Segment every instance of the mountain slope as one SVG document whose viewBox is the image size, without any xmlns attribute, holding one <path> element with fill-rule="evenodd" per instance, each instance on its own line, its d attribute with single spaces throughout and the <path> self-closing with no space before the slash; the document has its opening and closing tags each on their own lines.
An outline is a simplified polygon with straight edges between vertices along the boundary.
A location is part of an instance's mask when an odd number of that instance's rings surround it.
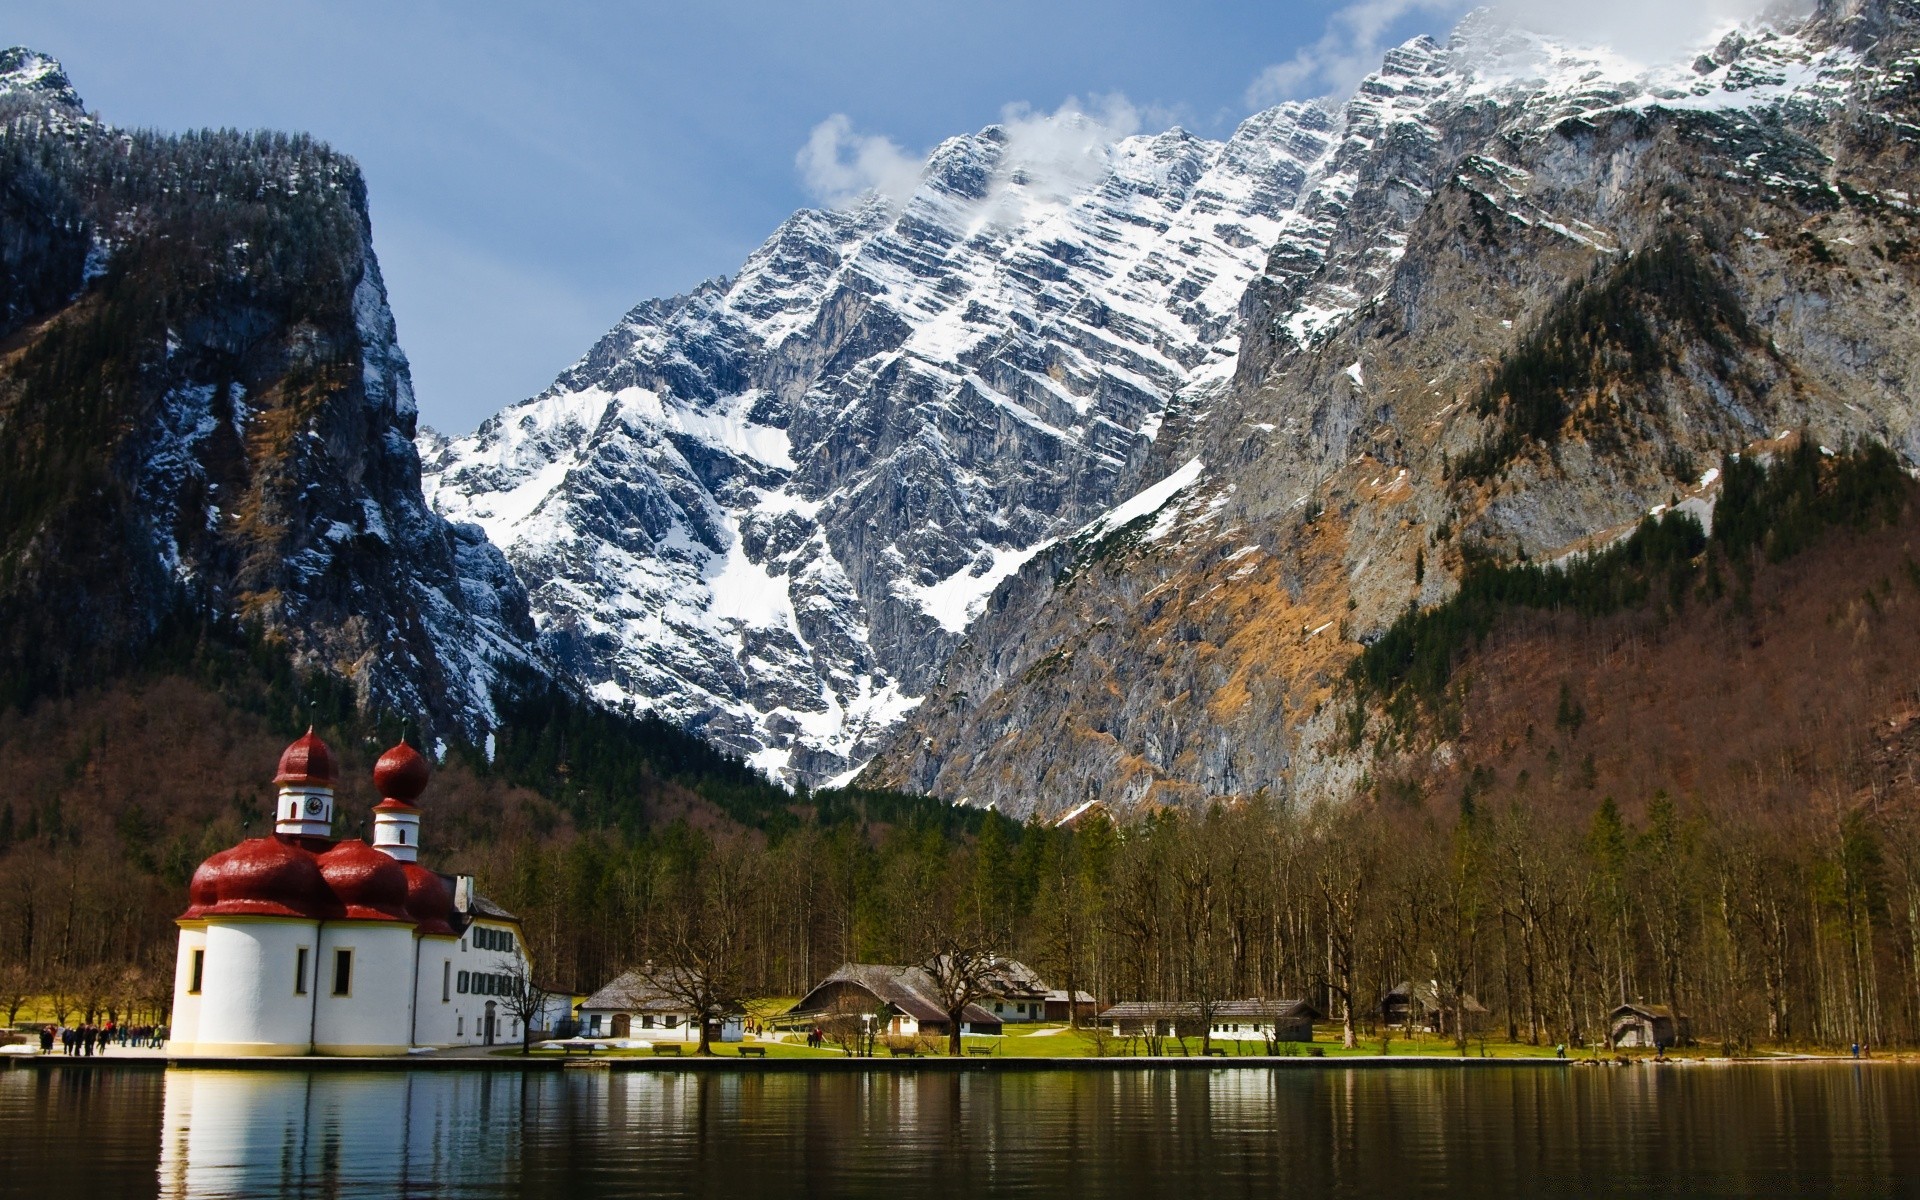
<svg viewBox="0 0 1920 1200">
<path fill-rule="evenodd" d="M 1348 106 L 1333 153 L 1300 207 L 1318 220 L 1286 233 L 1252 292 L 1235 383 L 1201 418 L 1168 425 L 1155 446 L 1148 477 L 1197 459 L 1205 470 L 1122 536 L 1097 528 L 1001 589 L 932 693 L 866 778 L 1041 814 L 1098 799 L 1117 809 L 1230 795 L 1341 796 L 1372 776 L 1371 740 L 1348 737 L 1345 665 L 1411 604 L 1444 600 L 1468 563 L 1486 555 L 1551 559 L 1629 529 L 1642 513 L 1678 502 L 1708 512 L 1719 494 L 1711 468 L 1725 451 L 1766 451 L 1780 431 L 1803 428 L 1829 447 L 1873 439 L 1915 460 L 1920 361 L 1912 200 L 1920 17 L 1910 2 L 1824 3 L 1811 17 L 1739 30 L 1688 62 L 1649 70 L 1471 18 L 1445 47 L 1421 40 L 1395 52 Z M 1452 754 L 1441 733 L 1429 733 L 1436 762 Z"/>
<path fill-rule="evenodd" d="M 919 189 L 900 206 L 876 197 L 853 211 L 797 213 L 731 278 L 637 308 L 546 392 L 491 419 L 469 438 L 424 441 L 429 496 L 438 512 L 485 527 L 527 581 L 545 647 L 607 703 L 635 703 L 695 729 L 785 778 L 818 782 L 859 764 L 929 688 L 990 592 L 1034 553 L 1134 491 L 1167 414 L 1210 404 L 1234 368 L 1239 304 L 1333 129 L 1323 110 L 1291 105 L 1252 117 L 1224 144 L 1176 131 L 1103 146 L 1071 117 L 1039 130 L 997 126 L 946 142 L 930 156 Z"/>
<path fill-rule="evenodd" d="M 494 720 L 499 671 L 535 669 L 536 654 L 523 591 L 478 528 L 454 526 L 428 511 L 420 495 L 410 379 L 371 246 L 363 180 L 352 161 L 305 137 L 211 131 L 177 136 L 116 130 L 86 113 L 56 61 L 19 47 L 0 56 L 0 252 L 6 266 L 0 332 L 0 639 L 6 700 L 21 702 L 103 678 L 134 663 L 173 614 L 250 624 L 281 645 L 300 667 L 352 680 L 365 707 L 406 715 L 432 736 L 482 738 Z"/>
</svg>

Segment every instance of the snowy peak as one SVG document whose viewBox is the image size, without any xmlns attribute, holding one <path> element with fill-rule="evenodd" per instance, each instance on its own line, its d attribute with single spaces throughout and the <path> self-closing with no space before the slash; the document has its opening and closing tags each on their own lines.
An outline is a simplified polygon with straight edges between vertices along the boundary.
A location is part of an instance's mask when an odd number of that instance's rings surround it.
<svg viewBox="0 0 1920 1200">
<path fill-rule="evenodd" d="M 872 195 L 848 210 L 797 212 L 729 279 L 635 309 L 546 392 L 489 420 L 471 437 L 426 445 L 426 488 L 440 513 L 484 527 L 527 579 L 545 643 L 609 703 L 634 703 L 675 719 L 793 779 L 819 782 L 855 768 L 926 690 L 996 586 L 1052 539 L 1072 531 L 1137 491 L 1168 406 L 1219 389 L 1232 374 L 1238 306 L 1335 131 L 1331 116 L 1315 106 L 1286 106 L 1251 118 L 1224 144 L 1178 130 L 1114 139 L 1109 125 L 1080 113 L 1022 118 L 945 141 L 929 155 L 916 190 L 898 201 Z"/>
<path fill-rule="evenodd" d="M 78 112 L 84 112 L 84 105 L 59 62 L 50 56 L 23 46 L 16 46 L 0 51 L 0 96 L 26 96 L 51 102 Z"/>
</svg>

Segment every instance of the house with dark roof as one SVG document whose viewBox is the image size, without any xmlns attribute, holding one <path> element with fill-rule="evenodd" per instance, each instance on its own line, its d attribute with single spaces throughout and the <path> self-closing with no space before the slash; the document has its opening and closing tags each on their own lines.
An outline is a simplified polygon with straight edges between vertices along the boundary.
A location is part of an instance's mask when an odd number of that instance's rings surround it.
<svg viewBox="0 0 1920 1200">
<path fill-rule="evenodd" d="M 1677 1012 L 1670 1006 L 1635 1002 L 1618 1006 L 1609 1014 L 1609 1045 L 1615 1048 L 1653 1048 L 1663 1050 L 1672 1046 L 1690 1044 L 1692 1040 L 1690 1019 L 1686 1014 Z"/>
<path fill-rule="evenodd" d="M 882 1033 L 896 1037 L 950 1034 L 949 1020 L 933 978 L 924 967 L 871 964 L 846 964 L 832 973 L 784 1014 L 779 1023 L 794 1026 L 838 1020 L 873 1018 Z M 1002 1033 L 1002 1019 L 976 1002 L 965 1007 L 960 1014 L 961 1033 L 995 1035 Z"/>
<path fill-rule="evenodd" d="M 1129 1001 L 1116 1004 L 1099 1013 L 1099 1022 L 1118 1037 L 1200 1037 L 1210 1029 L 1213 1040 L 1311 1042 L 1314 1023 L 1326 1017 L 1305 1000 L 1254 997 L 1217 1002 L 1212 1008 L 1210 1020 L 1206 1007 L 1196 1001 Z"/>
<path fill-rule="evenodd" d="M 686 1002 L 675 998 L 642 971 L 627 971 L 589 996 L 578 1008 L 579 1032 L 584 1036 L 649 1042 L 698 1042 L 700 1038 L 700 1017 Z M 711 1040 L 730 1044 L 744 1040 L 744 1016 L 735 1013 L 716 1025 Z"/>
<path fill-rule="evenodd" d="M 1004 958 L 996 958 L 986 972 L 986 987 L 979 1003 L 1003 1022 L 1020 1023 L 1048 1021 L 1047 1006 L 1050 989 L 1037 973 L 1020 961 Z"/>
<path fill-rule="evenodd" d="M 1462 993 L 1458 1006 L 1459 1014 L 1456 1021 L 1454 998 L 1433 980 L 1419 982 L 1403 981 L 1383 995 L 1379 1010 L 1381 1022 L 1392 1027 L 1411 1028 L 1432 1033 L 1457 1036 L 1483 1030 L 1486 1026 L 1489 1011 L 1473 995 Z"/>
</svg>

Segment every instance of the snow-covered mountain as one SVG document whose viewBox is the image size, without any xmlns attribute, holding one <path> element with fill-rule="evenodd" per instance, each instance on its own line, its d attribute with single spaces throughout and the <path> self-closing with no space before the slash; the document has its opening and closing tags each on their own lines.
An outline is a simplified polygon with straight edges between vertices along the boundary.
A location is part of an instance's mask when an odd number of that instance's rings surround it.
<svg viewBox="0 0 1920 1200">
<path fill-rule="evenodd" d="M 525 580 L 545 648 L 604 701 L 656 710 L 788 779 L 819 782 L 849 773 L 906 723 L 882 781 L 1022 805 L 1096 775 L 1125 775 L 1128 804 L 1164 785 L 1205 795 L 1288 785 L 1303 726 L 1353 642 L 1330 635 L 1264 677 L 1273 701 L 1222 709 L 1189 620 L 1149 630 L 1167 599 L 1157 565 L 1107 591 L 1084 583 L 1087 555 L 1160 544 L 1193 548 L 1265 531 L 1193 576 L 1238 571 L 1198 598 L 1230 596 L 1267 561 L 1286 585 L 1264 615 L 1301 605 L 1307 580 L 1338 567 L 1341 610 L 1301 612 L 1301 629 L 1369 636 L 1418 596 L 1444 595 L 1463 543 L 1438 544 L 1431 530 L 1539 553 L 1609 527 L 1666 498 L 1674 465 L 1741 445 L 1767 422 L 1830 415 L 1838 432 L 1905 440 L 1911 405 L 1875 394 L 1843 409 L 1788 395 L 1838 361 L 1816 346 L 1793 376 L 1765 353 L 1742 370 L 1690 366 L 1660 416 L 1555 443 L 1545 466 L 1520 453 L 1490 493 L 1466 495 L 1452 462 L 1493 453 L 1500 419 L 1467 402 L 1505 355 L 1523 352 L 1570 287 L 1680 237 L 1723 239 L 1726 217 L 1686 234 L 1685 205 L 1732 213 L 1744 188 L 1783 189 L 1802 222 L 1835 192 L 1820 179 L 1819 154 L 1866 155 L 1842 136 L 1849 104 L 1900 129 L 1910 0 L 1824 0 L 1815 16 L 1767 19 L 1683 60 L 1651 68 L 1470 16 L 1445 45 L 1423 37 L 1391 51 L 1342 107 L 1284 106 L 1251 117 L 1223 144 L 1175 131 L 1104 145 L 1064 116 L 1042 137 L 1018 122 L 947 141 L 931 155 L 910 198 L 794 215 L 733 277 L 636 308 L 549 389 L 456 440 L 424 437 L 425 488 L 437 512 L 484 527 Z M 1345 547 L 1311 566 L 1276 549 L 1355 472 L 1367 493 L 1407 493 L 1408 510 L 1343 509 Z M 1764 285 L 1751 318 L 1792 344 L 1807 312 Z M 1063 673 L 1053 652 L 1124 627 L 1134 632 Z M 1060 716 L 1092 705 L 1086 755 L 1050 737 Z M 1117 539 L 1144 495 L 1170 506 L 1136 536 Z M 1784 230 L 1742 243 L 1744 256 L 1806 242 Z M 1876 184 L 1889 214 L 1907 199 Z"/>
<path fill-rule="evenodd" d="M 1003 589 L 863 781 L 1050 816 L 1095 799 L 1116 811 L 1240 796 L 1344 799 L 1367 789 L 1396 804 L 1452 771 L 1504 769 L 1512 745 L 1475 743 L 1473 728 L 1372 709 L 1343 684 L 1350 664 L 1410 610 L 1444 604 L 1475 561 L 1556 561 L 1628 533 L 1646 514 L 1711 507 L 1722 454 L 1770 454 L 1794 430 L 1829 448 L 1873 441 L 1920 462 L 1920 334 L 1912 305 L 1920 280 L 1913 184 L 1920 106 L 1920 5 L 1911 0 L 1823 0 L 1763 17 L 1665 63 L 1643 64 L 1471 16 L 1444 45 L 1424 38 L 1396 49 L 1356 93 L 1261 278 L 1249 289 L 1237 377 L 1198 419 L 1166 425 L 1145 472 L 1185 485 L 1154 493 L 1125 538 L 1105 522 L 1032 563 Z M 1464 671 L 1448 704 L 1472 704 Z"/>
<path fill-rule="evenodd" d="M 860 764 L 928 690 L 994 588 L 1040 548 L 1135 493 L 1163 423 L 1208 406 L 1235 372 L 1241 301 L 1282 235 L 1301 223 L 1301 199 L 1342 133 L 1339 119 L 1319 106 L 1287 105 L 1252 116 L 1224 143 L 1176 130 L 1103 144 L 1079 114 L 947 140 L 927 160 L 919 187 L 901 204 L 873 195 L 851 211 L 803 211 L 786 221 L 734 277 L 636 308 L 549 389 L 454 441 L 422 436 L 426 491 L 438 513 L 483 527 L 521 573 L 546 647 L 605 702 L 654 709 L 790 780 L 821 782 Z"/>
</svg>

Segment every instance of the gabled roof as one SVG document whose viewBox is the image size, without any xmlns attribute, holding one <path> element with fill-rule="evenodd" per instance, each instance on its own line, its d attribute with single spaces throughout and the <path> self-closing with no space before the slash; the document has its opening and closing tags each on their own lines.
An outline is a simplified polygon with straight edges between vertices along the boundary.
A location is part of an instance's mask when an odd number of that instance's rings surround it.
<svg viewBox="0 0 1920 1200">
<path fill-rule="evenodd" d="M 1451 997 L 1443 997 L 1436 983 L 1429 981 L 1414 984 L 1407 981 L 1402 981 L 1383 995 L 1382 1001 L 1407 998 L 1410 994 L 1415 1002 L 1427 1010 L 1445 1010 L 1451 1008 Z M 1463 993 L 1460 1006 L 1468 1013 L 1487 1013 L 1487 1009 L 1471 994 Z"/>
<path fill-rule="evenodd" d="M 688 1011 L 686 1004 L 667 995 L 639 971 L 627 971 L 590 995 L 579 1007 L 584 1010 L 597 1010 L 621 1012 L 655 1012 L 680 1013 Z"/>
<path fill-rule="evenodd" d="M 985 973 L 985 995 L 1003 998 L 1042 999 L 1050 992 L 1047 985 L 1030 967 L 1016 960 L 997 957 Z"/>
<path fill-rule="evenodd" d="M 1296 999 L 1243 998 L 1215 1003 L 1213 1019 L 1260 1020 L 1290 1019 L 1303 1016 L 1311 1020 L 1322 1020 L 1322 1014 L 1305 1000 Z M 1128 1001 L 1115 1004 L 1099 1014 L 1099 1020 L 1199 1020 L 1203 1007 L 1197 1001 Z"/>
<path fill-rule="evenodd" d="M 850 985 L 866 992 L 875 1000 L 921 1022 L 946 1021 L 947 1015 L 939 1000 L 939 990 L 925 968 L 874 964 L 845 964 L 827 977 L 789 1010 L 790 1014 L 801 1015 L 827 1011 L 829 1001 L 821 992 L 838 989 L 836 985 Z M 972 1024 L 999 1024 L 1000 1020 L 974 1003 L 962 1010 L 961 1021 Z"/>
<path fill-rule="evenodd" d="M 1676 1012 L 1671 1006 L 1648 1004 L 1640 1002 L 1633 1002 L 1620 1005 L 1611 1012 L 1610 1017 L 1616 1018 L 1629 1013 L 1653 1019 L 1688 1019 L 1686 1014 Z"/>
<path fill-rule="evenodd" d="M 470 915 L 494 920 L 518 923 L 520 919 L 517 915 L 505 909 L 476 890 L 471 893 L 470 908 Z"/>
</svg>

